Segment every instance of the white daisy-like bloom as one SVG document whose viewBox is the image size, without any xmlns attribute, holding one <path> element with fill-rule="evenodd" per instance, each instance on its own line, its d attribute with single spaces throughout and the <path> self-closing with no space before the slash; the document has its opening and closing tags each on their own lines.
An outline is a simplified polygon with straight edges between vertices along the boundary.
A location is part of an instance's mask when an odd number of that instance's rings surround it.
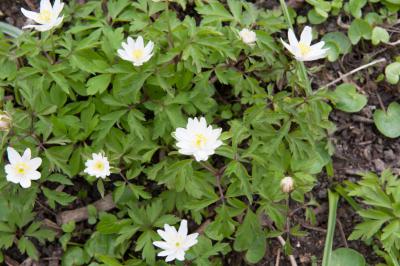
<svg viewBox="0 0 400 266">
<path fill-rule="evenodd" d="M 173 136 L 177 141 L 176 145 L 179 149 L 179 153 L 186 155 L 193 155 L 196 161 L 206 161 L 210 155 L 214 154 L 216 149 L 223 144 L 222 141 L 219 140 L 222 130 L 221 128 L 213 129 L 212 126 L 207 126 L 207 123 L 204 117 L 199 118 L 189 118 L 187 123 L 186 128 L 177 128 L 173 135 Z"/>
<path fill-rule="evenodd" d="M 250 46 L 254 45 L 257 40 L 257 37 L 255 32 L 250 30 L 246 28 L 243 28 L 239 33 L 240 38 L 241 38 L 244 43 L 250 45 Z"/>
<path fill-rule="evenodd" d="M 84 172 L 91 176 L 104 179 L 111 174 L 110 171 L 110 165 L 108 159 L 102 153 L 98 153 L 98 154 L 93 153 L 92 155 L 92 159 L 87 160 L 85 163 L 86 168 L 85 168 Z"/>
<path fill-rule="evenodd" d="M 14 149 L 11 147 L 7 147 L 7 153 L 9 164 L 5 165 L 6 179 L 10 182 L 21 185 L 21 187 L 25 188 L 29 188 L 31 185 L 31 180 L 36 180 L 40 179 L 41 173 L 37 170 L 40 166 L 42 162 L 41 158 L 37 157 L 31 159 L 31 150 L 28 148 L 25 150 L 22 156 Z"/>
<path fill-rule="evenodd" d="M 118 53 L 121 58 L 128 61 L 132 62 L 134 66 L 140 66 L 144 63 L 150 60 L 150 59 L 153 55 L 153 53 L 154 43 L 150 40 L 145 47 L 144 42 L 142 36 L 137 36 L 139 37 L 135 40 L 130 37 L 127 38 L 127 42 L 122 42 L 122 49 L 118 49 Z"/>
<path fill-rule="evenodd" d="M 199 234 L 195 233 L 188 235 L 188 229 L 186 220 L 182 220 L 178 232 L 176 228 L 167 224 L 164 225 L 164 230 L 157 230 L 157 232 L 161 237 L 165 241 L 157 241 L 153 242 L 153 245 L 164 250 L 157 254 L 162 257 L 166 257 L 165 261 L 168 262 L 175 260 L 184 261 L 185 257 L 185 252 L 197 243 L 197 238 Z"/>
<path fill-rule="evenodd" d="M 323 40 L 311 46 L 312 36 L 312 27 L 306 26 L 301 33 L 300 40 L 298 41 L 292 29 L 288 29 L 288 33 L 289 45 L 281 39 L 282 42 L 286 49 L 290 51 L 294 56 L 296 60 L 301 61 L 311 61 L 320 59 L 325 57 L 327 53 L 328 49 L 323 49 L 325 44 Z"/>
<path fill-rule="evenodd" d="M 46 31 L 58 26 L 62 23 L 64 16 L 59 16 L 65 4 L 59 0 L 55 0 L 53 7 L 49 0 L 41 0 L 39 13 L 37 12 L 29 11 L 21 7 L 21 12 L 28 18 L 40 25 L 27 25 L 22 28 L 33 28 L 41 32 Z"/>
</svg>

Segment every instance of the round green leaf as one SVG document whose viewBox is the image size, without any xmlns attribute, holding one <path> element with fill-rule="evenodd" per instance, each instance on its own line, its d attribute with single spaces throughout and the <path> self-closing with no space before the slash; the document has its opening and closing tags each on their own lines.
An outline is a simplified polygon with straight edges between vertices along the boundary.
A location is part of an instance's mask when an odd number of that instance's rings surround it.
<svg viewBox="0 0 400 266">
<path fill-rule="evenodd" d="M 339 49 L 340 54 L 345 54 L 350 52 L 352 47 L 351 43 L 349 39 L 344 33 L 340 32 L 332 32 L 325 34 L 322 39 L 325 43 L 334 43 Z"/>
<path fill-rule="evenodd" d="M 366 262 L 364 258 L 361 254 L 354 250 L 349 248 L 341 248 L 334 250 L 332 253 L 331 260 L 329 265 L 332 266 L 343 266 L 347 265 L 358 266 L 365 266 Z"/>
<path fill-rule="evenodd" d="M 400 136 L 400 105 L 396 102 L 392 102 L 389 106 L 386 112 L 382 110 L 376 110 L 373 115 L 373 118 L 376 126 L 381 133 L 387 137 L 391 138 L 395 138 Z"/>
<path fill-rule="evenodd" d="M 351 24 L 349 29 L 348 32 L 348 36 L 352 44 L 357 44 L 360 40 L 362 38 L 367 40 L 371 39 L 372 30 L 371 26 L 364 20 L 362 19 L 355 19 Z"/>
<path fill-rule="evenodd" d="M 336 105 L 336 108 L 342 111 L 351 113 L 356 112 L 358 112 L 366 105 L 367 101 L 367 97 L 357 92 L 355 86 L 352 84 L 344 83 L 340 85 L 336 88 L 336 89 L 332 94 L 332 96 L 333 100 Z"/>
<path fill-rule="evenodd" d="M 372 37 L 371 37 L 373 45 L 376 45 L 380 43 L 381 42 L 386 43 L 388 42 L 390 37 L 388 32 L 383 28 L 377 26 L 376 28 L 375 26 L 372 32 Z"/>
<path fill-rule="evenodd" d="M 396 84 L 399 82 L 400 74 L 400 62 L 396 62 L 389 64 L 385 69 L 385 73 L 387 81 L 392 84 Z"/>
</svg>

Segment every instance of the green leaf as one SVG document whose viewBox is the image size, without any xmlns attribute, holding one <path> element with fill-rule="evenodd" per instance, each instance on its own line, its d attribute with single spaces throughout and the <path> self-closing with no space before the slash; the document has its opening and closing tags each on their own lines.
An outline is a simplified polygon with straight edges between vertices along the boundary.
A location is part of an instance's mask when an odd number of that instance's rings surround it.
<svg viewBox="0 0 400 266">
<path fill-rule="evenodd" d="M 396 84 L 399 82 L 400 76 L 400 62 L 395 62 L 386 66 L 385 70 L 385 74 L 387 81 L 391 84 Z"/>
<path fill-rule="evenodd" d="M 367 0 L 350 0 L 349 3 L 349 9 L 352 15 L 356 18 L 361 18 L 362 14 L 362 10 L 361 10 L 365 5 L 367 2 Z"/>
<path fill-rule="evenodd" d="M 246 255 L 246 259 L 251 263 L 256 263 L 262 259 L 265 253 L 266 249 L 266 238 L 259 222 L 259 218 L 250 210 L 248 210 L 245 218 L 242 224 L 239 226 L 235 236 L 236 236 L 234 243 L 234 249 L 237 251 L 243 251 L 247 250 Z"/>
<path fill-rule="evenodd" d="M 372 43 L 373 45 L 377 45 L 381 42 L 385 43 L 389 42 L 390 37 L 389 34 L 386 29 L 377 26 L 373 28 L 371 39 L 372 39 Z"/>
<path fill-rule="evenodd" d="M 356 87 L 352 84 L 346 83 L 342 83 L 344 84 L 339 85 L 331 95 L 335 104 L 336 104 L 336 108 L 342 111 L 351 113 L 355 112 L 359 112 L 367 103 L 367 97 L 357 92 Z"/>
<path fill-rule="evenodd" d="M 87 94 L 89 95 L 93 95 L 97 93 L 101 93 L 100 94 L 106 90 L 109 85 L 111 81 L 111 74 L 103 74 L 99 75 L 89 79 L 87 83 Z"/>
<path fill-rule="evenodd" d="M 332 266 L 342 266 L 346 265 L 359 266 L 365 266 L 366 262 L 363 256 L 358 252 L 352 249 L 348 248 L 341 248 L 334 250 L 332 253 L 331 260 L 329 265 Z"/>
<path fill-rule="evenodd" d="M 77 198 L 73 196 L 72 196 L 67 193 L 55 190 L 52 190 L 45 187 L 42 187 L 42 190 L 45 196 L 47 197 L 49 205 L 54 209 L 55 209 L 55 202 L 56 202 L 63 206 L 66 206 L 72 202 Z"/>
<path fill-rule="evenodd" d="M 373 115 L 373 119 L 375 123 L 376 126 L 381 133 L 387 137 L 392 138 L 396 138 L 400 136 L 400 105 L 396 102 L 392 102 L 388 107 L 386 112 L 382 110 L 376 110 Z"/>
<path fill-rule="evenodd" d="M 367 40 L 371 40 L 372 29 L 370 25 L 364 20 L 362 19 L 355 19 L 351 24 L 349 29 L 348 32 L 348 36 L 350 40 L 353 45 L 357 44 L 361 39 L 362 38 Z"/>
<path fill-rule="evenodd" d="M 2 22 L 0 22 L 0 32 L 2 32 L 14 38 L 16 38 L 24 33 L 23 32 L 23 31 L 16 27 L 10 24 Z"/>
</svg>

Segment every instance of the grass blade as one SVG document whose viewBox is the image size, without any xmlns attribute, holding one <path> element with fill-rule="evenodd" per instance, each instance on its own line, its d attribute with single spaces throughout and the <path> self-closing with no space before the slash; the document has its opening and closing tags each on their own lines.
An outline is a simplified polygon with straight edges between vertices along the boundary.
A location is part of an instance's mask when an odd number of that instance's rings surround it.
<svg viewBox="0 0 400 266">
<path fill-rule="evenodd" d="M 339 197 L 340 196 L 336 193 L 330 190 L 328 191 L 329 207 L 328 226 L 327 231 L 324 250 L 323 257 L 322 266 L 329 266 L 331 257 L 332 251 L 333 240 L 336 222 L 336 214 Z"/>
<path fill-rule="evenodd" d="M 3 33 L 8 35 L 14 38 L 16 38 L 22 34 L 23 32 L 22 30 L 14 26 L 7 23 L 1 22 L 0 23 L 0 32 L 4 32 Z"/>
</svg>

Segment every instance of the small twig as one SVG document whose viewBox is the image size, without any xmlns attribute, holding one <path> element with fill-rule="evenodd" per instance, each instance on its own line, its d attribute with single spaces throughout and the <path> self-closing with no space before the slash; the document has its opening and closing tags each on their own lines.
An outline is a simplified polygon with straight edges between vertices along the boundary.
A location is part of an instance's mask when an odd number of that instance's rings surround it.
<svg viewBox="0 0 400 266">
<path fill-rule="evenodd" d="M 276 229 L 273 225 L 271 221 L 265 216 L 261 216 L 261 224 L 270 228 L 270 229 L 275 231 Z M 288 255 L 291 265 L 292 266 L 297 266 L 296 260 L 295 259 L 293 255 Z M 282 246 L 283 248 L 286 244 L 286 243 L 282 236 L 278 236 L 276 237 Z"/>
<path fill-rule="evenodd" d="M 384 105 L 382 100 L 380 96 L 378 91 L 376 91 L 376 95 L 380 106 L 383 111 L 384 109 L 385 113 L 386 111 L 385 105 Z"/>
<path fill-rule="evenodd" d="M 343 243 L 346 248 L 348 248 L 348 244 L 346 238 L 346 236 L 344 232 L 342 224 L 338 218 L 336 219 L 338 227 Z"/>
<path fill-rule="evenodd" d="M 297 266 L 296 260 L 295 259 L 293 255 L 288 255 L 290 262 L 292 266 Z M 283 248 L 286 244 L 285 240 L 281 237 L 281 236 L 277 236 L 278 241 L 279 241 Z"/>
<path fill-rule="evenodd" d="M 196 233 L 201 234 L 203 234 L 206 228 L 211 222 L 211 221 L 212 220 L 208 219 L 202 223 L 198 228 L 196 231 Z"/>
<path fill-rule="evenodd" d="M 386 44 L 391 46 L 395 46 L 400 44 L 400 40 L 396 40 L 398 41 L 392 42 L 386 43 Z"/>
<path fill-rule="evenodd" d="M 279 266 L 280 264 L 280 256 L 281 250 L 282 249 L 278 248 L 277 253 L 275 266 Z"/>
<path fill-rule="evenodd" d="M 321 232 L 325 233 L 328 231 L 325 229 L 321 228 L 312 226 L 305 223 L 301 223 L 301 226 L 307 229 L 308 229 Z"/>
<path fill-rule="evenodd" d="M 20 266 L 20 264 L 18 262 L 6 255 L 5 254 L 4 260 L 5 258 L 5 262 L 7 266 Z"/>
<path fill-rule="evenodd" d="M 83 207 L 76 209 L 62 212 L 57 215 L 57 223 L 60 225 L 65 224 L 71 221 L 73 221 L 77 222 L 85 220 L 89 218 L 89 215 L 87 207 Z M 93 203 L 94 207 L 100 212 L 103 211 L 108 211 L 116 207 L 115 203 L 113 201 L 112 196 L 113 195 L 109 194 L 103 198 Z"/>
<path fill-rule="evenodd" d="M 385 58 L 382 58 L 375 60 L 367 64 L 361 66 L 343 75 L 329 83 L 321 87 L 322 88 L 327 88 L 335 84 L 349 76 L 359 71 L 369 67 L 376 64 L 384 62 L 386 62 L 386 60 Z"/>
</svg>

